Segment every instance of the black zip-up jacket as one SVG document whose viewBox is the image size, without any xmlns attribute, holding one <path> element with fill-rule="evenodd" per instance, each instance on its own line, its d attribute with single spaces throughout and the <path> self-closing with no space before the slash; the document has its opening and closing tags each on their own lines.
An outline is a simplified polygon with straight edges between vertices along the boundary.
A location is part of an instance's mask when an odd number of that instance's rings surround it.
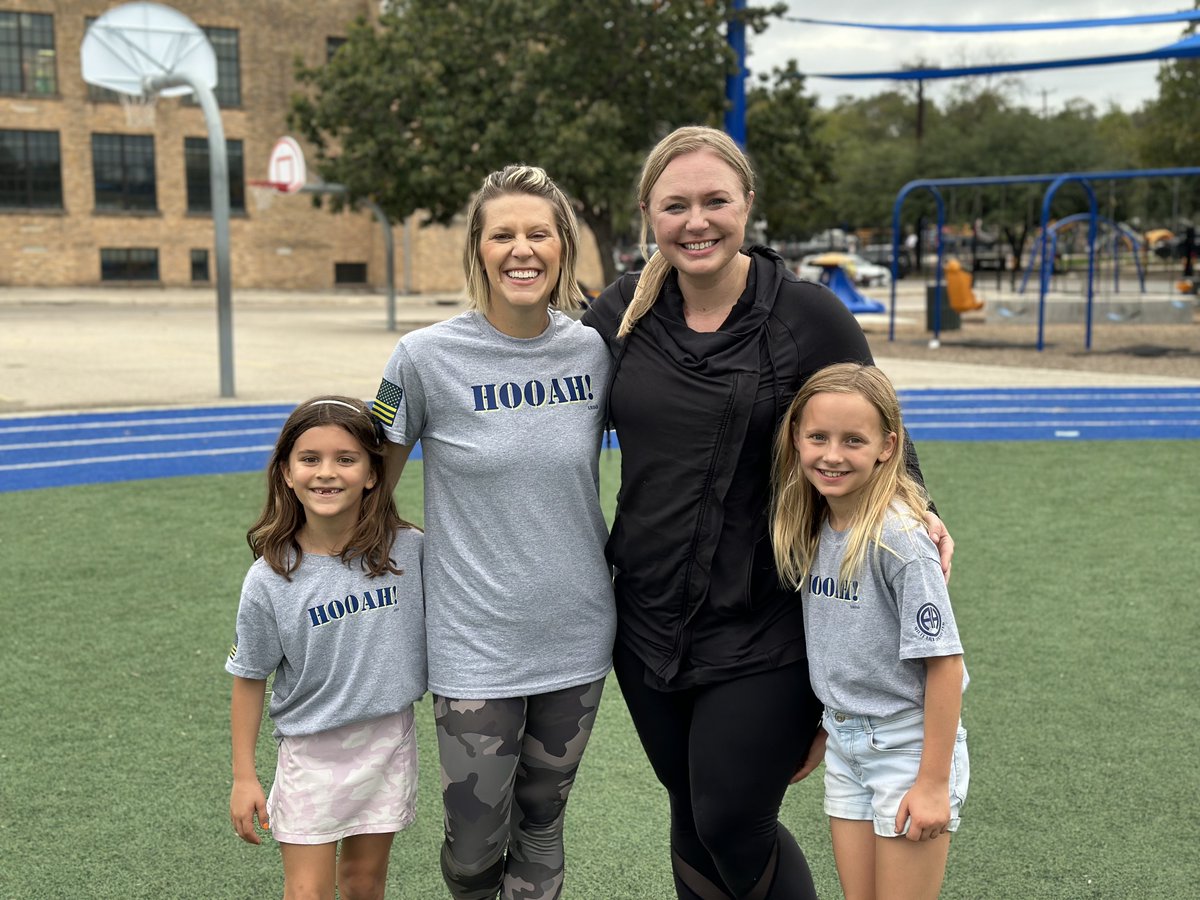
<svg viewBox="0 0 1200 900">
<path fill-rule="evenodd" d="M 717 333 L 697 333 L 686 326 L 677 278 L 672 272 L 655 304 L 625 339 L 616 338 L 617 325 L 633 296 L 637 275 L 625 275 L 604 291 L 582 318 L 603 335 L 614 357 L 609 410 L 622 452 L 622 476 L 616 518 L 606 550 L 614 571 L 619 620 L 618 635 L 649 667 L 649 680 L 659 688 L 681 688 L 764 671 L 806 658 L 800 597 L 780 584 L 770 547 L 768 516 L 772 443 L 777 426 L 796 390 L 819 368 L 842 361 L 872 362 L 869 346 L 856 320 L 832 291 L 796 277 L 772 249 L 757 246 L 749 249 L 752 262 L 745 292 Z"/>
</svg>

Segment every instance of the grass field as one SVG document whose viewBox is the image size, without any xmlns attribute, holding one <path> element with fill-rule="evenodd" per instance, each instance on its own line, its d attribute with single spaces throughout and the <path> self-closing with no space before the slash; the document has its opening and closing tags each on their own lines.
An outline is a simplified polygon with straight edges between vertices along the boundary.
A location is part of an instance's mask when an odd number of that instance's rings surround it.
<svg viewBox="0 0 1200 900">
<path fill-rule="evenodd" d="M 920 449 L 931 487 L 958 543 L 952 586 L 972 683 L 963 703 L 974 774 L 962 829 L 953 843 L 944 898 L 1191 898 L 1200 883 L 1200 760 L 1198 756 L 1200 665 L 1200 474 L 1194 442 L 925 444 Z M 262 898 L 280 895 L 281 870 L 275 848 L 242 845 L 229 824 L 228 676 L 223 672 L 242 577 L 250 559 L 242 536 L 262 500 L 260 475 L 158 480 L 0 495 L 0 725 L 0 898 Z M 612 679 L 569 809 L 567 900 L 655 900 L 672 897 L 667 867 L 665 802 L 637 743 Z M 443 898 L 437 863 L 440 823 L 436 758 L 428 698 L 418 706 L 423 769 L 418 823 L 395 840 L 389 891 L 392 900 Z M 808 852 L 822 897 L 840 897 L 816 780 L 791 789 L 782 817 Z M 266 728 L 258 757 L 264 781 L 271 776 L 273 749 Z M 616 478 L 615 459 L 606 455 L 603 481 L 609 509 Z M 420 519 L 416 493 L 402 494 L 406 515 Z"/>
</svg>

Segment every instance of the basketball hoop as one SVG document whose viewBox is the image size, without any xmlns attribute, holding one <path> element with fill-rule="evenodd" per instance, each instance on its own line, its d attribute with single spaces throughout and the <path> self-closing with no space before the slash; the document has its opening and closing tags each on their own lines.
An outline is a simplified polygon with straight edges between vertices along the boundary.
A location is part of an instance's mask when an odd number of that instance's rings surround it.
<svg viewBox="0 0 1200 900">
<path fill-rule="evenodd" d="M 268 181 L 278 184 L 280 192 L 295 193 L 303 189 L 307 181 L 307 169 L 302 148 L 295 139 L 286 136 L 279 139 L 273 147 L 268 164 Z"/>
<path fill-rule="evenodd" d="M 287 184 L 268 180 L 247 180 L 247 185 L 250 189 L 255 208 L 260 211 L 269 209 L 276 195 L 287 192 Z"/>
<path fill-rule="evenodd" d="M 155 126 L 156 120 L 156 103 L 158 94 L 151 91 L 139 95 L 124 93 L 118 93 L 118 98 L 124 113 L 127 126 L 131 128 L 152 130 Z"/>
</svg>

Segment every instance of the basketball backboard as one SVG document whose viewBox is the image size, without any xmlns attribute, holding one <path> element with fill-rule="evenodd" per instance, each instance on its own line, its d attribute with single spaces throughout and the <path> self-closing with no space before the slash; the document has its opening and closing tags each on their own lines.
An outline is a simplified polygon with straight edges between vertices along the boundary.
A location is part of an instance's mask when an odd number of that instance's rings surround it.
<svg viewBox="0 0 1200 900">
<path fill-rule="evenodd" d="M 215 52 L 202 30 L 185 15 L 172 8 L 154 2 L 133 2 L 110 9 L 98 18 L 87 30 L 80 49 L 82 76 L 86 82 L 126 94 L 143 95 L 147 78 L 185 73 L 212 89 L 217 83 L 217 68 Z M 187 85 L 177 85 L 158 90 L 163 96 L 176 96 L 191 93 L 193 89 Z"/>
<path fill-rule="evenodd" d="M 268 181 L 276 185 L 277 189 L 285 193 L 295 193 L 301 190 L 307 182 L 306 163 L 302 149 L 296 140 L 287 135 L 279 139 L 274 146 L 268 163 Z"/>
</svg>

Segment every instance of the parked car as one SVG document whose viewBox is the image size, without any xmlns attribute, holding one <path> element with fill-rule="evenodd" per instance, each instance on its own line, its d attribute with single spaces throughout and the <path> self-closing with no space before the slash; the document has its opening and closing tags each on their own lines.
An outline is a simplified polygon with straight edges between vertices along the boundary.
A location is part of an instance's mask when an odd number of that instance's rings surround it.
<svg viewBox="0 0 1200 900">
<path fill-rule="evenodd" d="M 860 255 L 840 252 L 826 252 L 828 253 L 811 254 L 802 258 L 796 270 L 798 275 L 811 281 L 820 281 L 824 266 L 821 264 L 841 266 L 856 285 L 866 287 L 886 287 L 892 283 L 889 269 L 871 262 Z"/>
<path fill-rule="evenodd" d="M 641 271 L 646 262 L 639 247 L 635 245 L 618 247 L 614 251 L 614 263 L 618 274 Z M 657 249 L 657 245 L 652 242 L 647 246 L 651 256 Z"/>
<path fill-rule="evenodd" d="M 891 272 L 892 248 L 890 244 L 870 244 L 863 248 L 861 255 L 871 262 L 887 269 Z M 902 244 L 899 250 L 897 272 L 898 278 L 905 278 L 912 270 L 912 259 L 907 249 Z"/>
</svg>

